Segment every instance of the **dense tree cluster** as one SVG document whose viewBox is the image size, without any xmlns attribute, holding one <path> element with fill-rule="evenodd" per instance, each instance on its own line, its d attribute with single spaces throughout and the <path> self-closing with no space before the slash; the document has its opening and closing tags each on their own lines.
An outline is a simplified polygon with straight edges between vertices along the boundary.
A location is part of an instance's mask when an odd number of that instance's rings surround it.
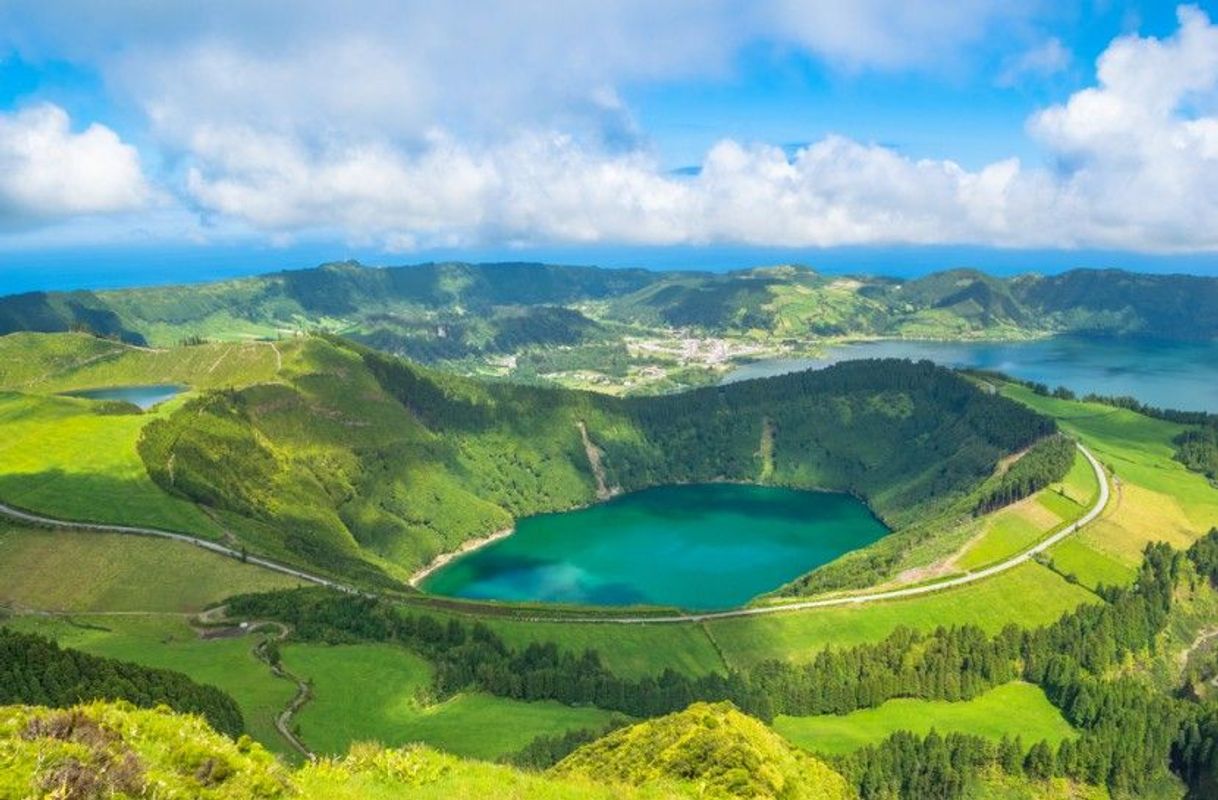
<svg viewBox="0 0 1218 800">
<path fill-rule="evenodd" d="M 522 749 L 503 758 L 503 762 L 527 769 L 544 770 L 556 764 L 579 747 L 599 739 L 613 731 L 630 723 L 625 717 L 611 719 L 608 724 L 596 729 L 584 728 L 569 730 L 557 735 L 542 734 L 534 738 Z"/>
<path fill-rule="evenodd" d="M 244 724 L 240 709 L 231 697 L 215 687 L 198 684 L 180 673 L 87 654 L 70 648 L 63 648 L 45 638 L 0 627 L 0 705 L 19 704 L 65 707 L 95 699 L 126 700 L 138 706 L 148 708 L 163 704 L 179 712 L 203 715 L 215 729 L 234 737 L 243 732 Z"/>
<path fill-rule="evenodd" d="M 1173 443 L 1177 446 L 1176 459 L 1192 470 L 1203 474 L 1213 481 L 1218 481 L 1218 422 L 1212 422 L 1207 426 L 1186 431 L 1175 438 Z"/>
<path fill-rule="evenodd" d="M 1112 678 L 1113 670 L 1130 655 L 1151 648 L 1168 621 L 1173 595 L 1186 558 L 1192 571 L 1213 581 L 1218 570 L 1218 534 L 1215 530 L 1183 555 L 1162 544 L 1149 546 L 1133 588 L 1101 590 L 1106 603 L 1081 607 L 1047 627 L 1025 631 L 1011 625 L 993 637 L 974 627 L 942 628 L 926 634 L 900 628 L 880 643 L 823 651 L 804 666 L 771 660 L 747 670 L 691 678 L 671 671 L 633 682 L 613 675 L 593 650 L 576 656 L 550 643 L 512 650 L 486 626 L 408 613 L 383 601 L 306 589 L 234 598 L 229 607 L 236 614 L 282 619 L 302 638 L 336 642 L 361 640 L 396 641 L 423 654 L 436 666 L 435 689 L 444 695 L 471 688 L 521 700 L 551 699 L 570 704 L 587 704 L 648 718 L 680 709 L 697 700 L 728 700 L 765 721 L 777 714 L 804 715 L 842 713 L 875 706 L 898 696 L 961 701 L 1016 678 L 1037 683 L 1081 735 L 1056 747 L 1036 742 L 1025 753 L 1022 743 L 991 743 L 971 737 L 898 735 L 877 746 L 853 753 L 844 763 L 865 798 L 954 797 L 983 770 L 994 768 L 1035 778 L 1059 775 L 1135 794 L 1166 776 L 1169 763 L 1182 775 L 1211 774 L 1217 750 L 1218 717 L 1129 678 Z M 558 741 L 537 743 L 536 759 L 565 746 Z"/>
<path fill-rule="evenodd" d="M 983 488 L 983 494 L 975 506 L 974 512 L 979 516 L 1023 499 L 1064 478 L 1073 464 L 1077 451 L 1073 441 L 1061 435 L 1048 438 L 1034 445 L 991 485 Z"/>
</svg>

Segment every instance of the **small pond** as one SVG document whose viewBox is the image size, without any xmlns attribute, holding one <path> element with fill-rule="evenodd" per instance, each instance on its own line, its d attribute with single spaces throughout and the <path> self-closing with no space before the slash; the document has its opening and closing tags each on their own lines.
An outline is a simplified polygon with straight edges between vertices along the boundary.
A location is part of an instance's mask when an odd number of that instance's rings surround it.
<svg viewBox="0 0 1218 800">
<path fill-rule="evenodd" d="M 97 400 L 121 401 L 131 403 L 145 410 L 174 397 L 184 391 L 184 387 L 175 385 L 137 385 L 135 386 L 117 386 L 71 392 L 66 394 L 71 396 Z"/>
</svg>

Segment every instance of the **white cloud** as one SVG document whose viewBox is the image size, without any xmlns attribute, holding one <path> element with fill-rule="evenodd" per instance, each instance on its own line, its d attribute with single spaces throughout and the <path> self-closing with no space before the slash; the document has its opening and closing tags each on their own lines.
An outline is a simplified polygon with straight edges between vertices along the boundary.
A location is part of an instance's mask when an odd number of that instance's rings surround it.
<svg viewBox="0 0 1218 800">
<path fill-rule="evenodd" d="M 142 173 L 136 149 L 122 142 L 112 130 L 95 123 L 77 134 L 72 131 L 67 113 L 57 105 L 44 104 L 9 114 L 0 114 L 0 225 L 11 227 L 73 215 L 119 212 L 140 207 L 148 201 L 150 193 Z"/>
<path fill-rule="evenodd" d="M 774 37 L 803 47 L 813 53 L 850 68 L 861 69 L 871 68 L 888 69 L 935 67 L 959 62 L 963 54 L 1000 28 L 1024 19 L 1037 9 L 1038 2 L 1013 2 L 1005 0 L 958 0 L 949 3 L 926 0 L 776 0 L 755 6 Z M 998 40 L 995 36 L 988 44 L 995 46 Z"/>
<path fill-rule="evenodd" d="M 691 3 L 635 0 L 607 4 L 542 2 L 425 4 L 370 1 L 340 15 L 333 3 L 249 4 L 220 1 L 169 11 L 132 0 L 115 0 L 99 15 L 92 4 L 39 3 L 21 11 L 43 22 L 42 37 L 68 36 L 57 48 L 98 64 L 112 90 L 146 111 L 157 153 L 173 166 L 167 178 L 184 201 L 219 226 L 251 227 L 276 240 L 328 230 L 391 249 L 480 243 L 621 242 L 657 244 L 733 242 L 791 246 L 893 243 L 973 243 L 1008 246 L 1125 248 L 1164 251 L 1218 248 L 1218 117 L 1208 115 L 1218 99 L 1218 29 L 1196 8 L 1181 8 L 1179 32 L 1163 40 L 1133 36 L 1116 39 L 1099 60 L 1097 84 L 1034 116 L 1028 126 L 1053 167 L 1039 168 L 1008 159 L 971 171 L 948 159 L 911 159 L 891 149 L 832 135 L 789 156 L 779 147 L 727 140 L 710 148 L 697 175 L 679 178 L 665 171 L 617 92 L 633 82 L 725 71 L 738 47 L 760 38 L 798 47 L 850 69 L 928 68 L 960 56 L 996 26 L 1015 21 L 1025 5 L 978 1 L 961 5 L 884 2 Z M 54 158 L 55 167 L 93 178 L 90 192 L 47 191 L 77 179 L 0 181 L 0 203 L 16 206 L 9 192 L 32 192 L 20 205 L 58 214 L 129 206 L 147 196 L 134 152 L 103 127 L 72 135 L 64 118 L 44 109 L 38 128 L 65 142 L 90 142 L 98 157 Z M 1009 62 L 1013 75 L 1049 74 L 1069 61 L 1061 42 L 1049 40 Z"/>
<path fill-rule="evenodd" d="M 948 5 L 932 0 L 703 0 L 616 0 L 612 2 L 532 0 L 354 0 L 340 5 L 329 0 L 217 0 L 205 3 L 150 4 L 142 0 L 8 0 L 0 9 L 0 49 L 6 41 L 29 58 L 61 57 L 97 65 L 113 89 L 147 110 L 161 134 L 177 144 L 200 125 L 244 125 L 324 139 L 365 135 L 373 130 L 396 141 L 412 143 L 438 123 L 466 138 L 496 136 L 505 128 L 560 129 L 629 145 L 633 130 L 628 111 L 616 100 L 615 89 L 641 82 L 726 75 L 743 46 L 759 42 L 800 50 L 852 69 L 935 68 L 954 63 L 1000 23 L 1026 17 L 1039 4 L 1006 0 L 966 0 Z"/>
<path fill-rule="evenodd" d="M 1218 97 L 1218 28 L 1195 6 L 1178 9 L 1180 27 L 1172 37 L 1163 40 L 1133 36 L 1116 39 L 1098 60 L 1098 85 L 1075 93 L 1066 103 L 1045 109 L 1030 120 L 1029 129 L 1060 161 L 1057 190 L 1061 210 L 1074 216 L 1082 240 L 1112 246 L 1129 246 L 1150 249 L 1210 249 L 1218 247 L 1218 184 L 1218 118 L 1195 110 L 1213 107 Z"/>
<path fill-rule="evenodd" d="M 1060 39 L 1052 37 L 1013 58 L 1009 59 L 1000 73 L 996 82 L 1000 86 L 1015 86 L 1028 78 L 1043 79 L 1062 72 L 1069 68 L 1074 57 L 1069 49 L 1064 46 Z"/>
</svg>

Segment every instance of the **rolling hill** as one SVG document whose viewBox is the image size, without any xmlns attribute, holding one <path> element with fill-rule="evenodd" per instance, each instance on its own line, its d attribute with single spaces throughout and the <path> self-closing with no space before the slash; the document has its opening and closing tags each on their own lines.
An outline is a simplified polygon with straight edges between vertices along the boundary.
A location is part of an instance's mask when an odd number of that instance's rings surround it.
<svg viewBox="0 0 1218 800">
<path fill-rule="evenodd" d="M 0 474 L 0 497 L 35 510 L 106 522 L 108 509 L 141 495 L 149 507 L 144 521 L 186 527 L 208 538 L 221 536 L 252 551 L 381 584 L 399 582 L 440 552 L 510 526 L 517 516 L 572 508 L 616 492 L 663 484 L 731 480 L 850 492 L 865 499 L 894 528 L 943 513 L 962 501 L 993 472 L 996 462 L 1055 430 L 1052 422 L 928 362 L 853 362 L 818 371 L 658 397 L 615 398 L 604 394 L 484 381 L 446 374 L 332 337 L 302 337 L 276 346 L 201 345 L 157 352 L 109 344 L 100 354 L 95 340 L 80 334 L 0 337 L 0 361 L 24 364 L 4 399 L 13 431 L 27 430 L 30 442 L 68 424 L 90 430 L 95 442 L 132 447 L 138 454 L 80 471 L 80 458 L 40 461 L 15 440 L 10 454 L 24 462 L 18 474 Z M 144 414 L 138 408 L 42 394 L 104 383 L 181 382 L 198 388 L 184 397 Z M 92 500 L 87 509 L 63 507 L 83 492 Z M 109 519 L 133 522 L 131 510 L 109 512 Z M 96 457 L 87 437 L 72 440 Z"/>
<path fill-rule="evenodd" d="M 751 333 L 776 340 L 793 337 L 887 336 L 1005 338 L 1064 332 L 1203 340 L 1218 336 L 1218 279 L 1183 275 L 1143 275 L 1114 270 L 1077 270 L 1050 276 L 1031 274 L 1005 279 L 966 269 L 949 270 L 910 280 L 868 276 L 828 276 L 800 266 L 761 268 L 724 273 L 672 272 L 516 263 L 485 264 L 447 263 L 378 268 L 346 262 L 222 282 L 108 291 L 38 292 L 0 298 L 0 332 L 87 330 L 137 344 L 170 345 L 191 337 L 223 339 L 269 337 L 321 327 L 418 360 L 439 361 L 517 353 L 534 346 L 572 346 L 611 342 L 657 329 L 690 328 L 712 336 Z"/>
</svg>

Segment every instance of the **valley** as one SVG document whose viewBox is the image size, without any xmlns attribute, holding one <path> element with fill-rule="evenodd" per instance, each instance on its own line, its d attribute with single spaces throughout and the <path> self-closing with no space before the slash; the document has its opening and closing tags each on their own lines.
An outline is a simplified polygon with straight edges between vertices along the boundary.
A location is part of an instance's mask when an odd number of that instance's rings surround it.
<svg viewBox="0 0 1218 800">
<path fill-rule="evenodd" d="M 787 684 L 827 660 L 960 647 L 998 647 L 1013 629 L 1030 638 L 1071 618 L 1102 613 L 1145 584 L 1146 546 L 1159 541 L 1184 552 L 1218 524 L 1218 488 L 1180 461 L 1179 440 L 1196 426 L 982 372 L 961 372 L 899 360 L 865 360 L 670 394 L 633 397 L 475 378 L 406 361 L 328 334 L 298 334 L 272 341 L 212 341 L 151 348 L 75 333 L 0 336 L 0 503 L 17 511 L 0 524 L 0 611 L 7 629 L 42 636 L 87 653 L 181 673 L 233 697 L 251 737 L 289 763 L 299 756 L 274 724 L 297 692 L 254 653 L 260 649 L 310 687 L 308 700 L 285 723 L 310 750 L 335 757 L 368 738 L 392 747 L 421 742 L 464 758 L 532 763 L 618 728 L 681 710 L 694 700 L 729 700 L 849 777 L 872 749 L 893 746 L 893 736 L 950 734 L 1066 752 L 1098 735 L 1031 665 L 999 669 L 962 687 L 904 676 L 858 700 L 809 700 Z M 731 588 L 737 595 L 654 596 L 587 579 L 568 541 L 626 569 L 644 558 L 660 585 L 695 553 L 685 584 L 698 590 Z M 845 513 L 842 542 L 822 555 L 777 549 L 785 570 L 747 588 L 732 578 L 763 544 L 769 512 L 783 549 Z M 723 518 L 689 517 L 699 538 L 714 530 L 727 550 L 701 552 L 697 537 L 670 553 L 647 543 L 679 529 L 681 507 Z M 1179 681 L 1172 648 L 1191 647 L 1195 620 L 1181 611 L 1162 659 L 1143 667 L 1159 681 Z M 514 526 L 524 530 L 454 559 L 413 586 L 410 578 L 439 556 Z M 1174 591 L 1181 609 L 1207 606 L 1210 589 L 1186 582 Z M 638 543 L 623 549 L 595 530 L 621 532 L 638 523 Z M 288 633 L 232 627 L 269 618 Z M 1009 785 L 1002 768 L 979 779 L 989 787 Z M 112 528 L 145 528 L 182 537 L 131 535 Z M 1015 707 L 1022 713 L 996 724 L 994 709 Z M 1125 662 L 1154 658 L 1132 644 Z M 461 591 L 483 580 L 509 589 Z M 862 354 L 909 355 L 868 344 Z M 533 551 L 531 525 L 550 543 Z M 921 655 L 901 662 L 931 670 Z"/>
</svg>

